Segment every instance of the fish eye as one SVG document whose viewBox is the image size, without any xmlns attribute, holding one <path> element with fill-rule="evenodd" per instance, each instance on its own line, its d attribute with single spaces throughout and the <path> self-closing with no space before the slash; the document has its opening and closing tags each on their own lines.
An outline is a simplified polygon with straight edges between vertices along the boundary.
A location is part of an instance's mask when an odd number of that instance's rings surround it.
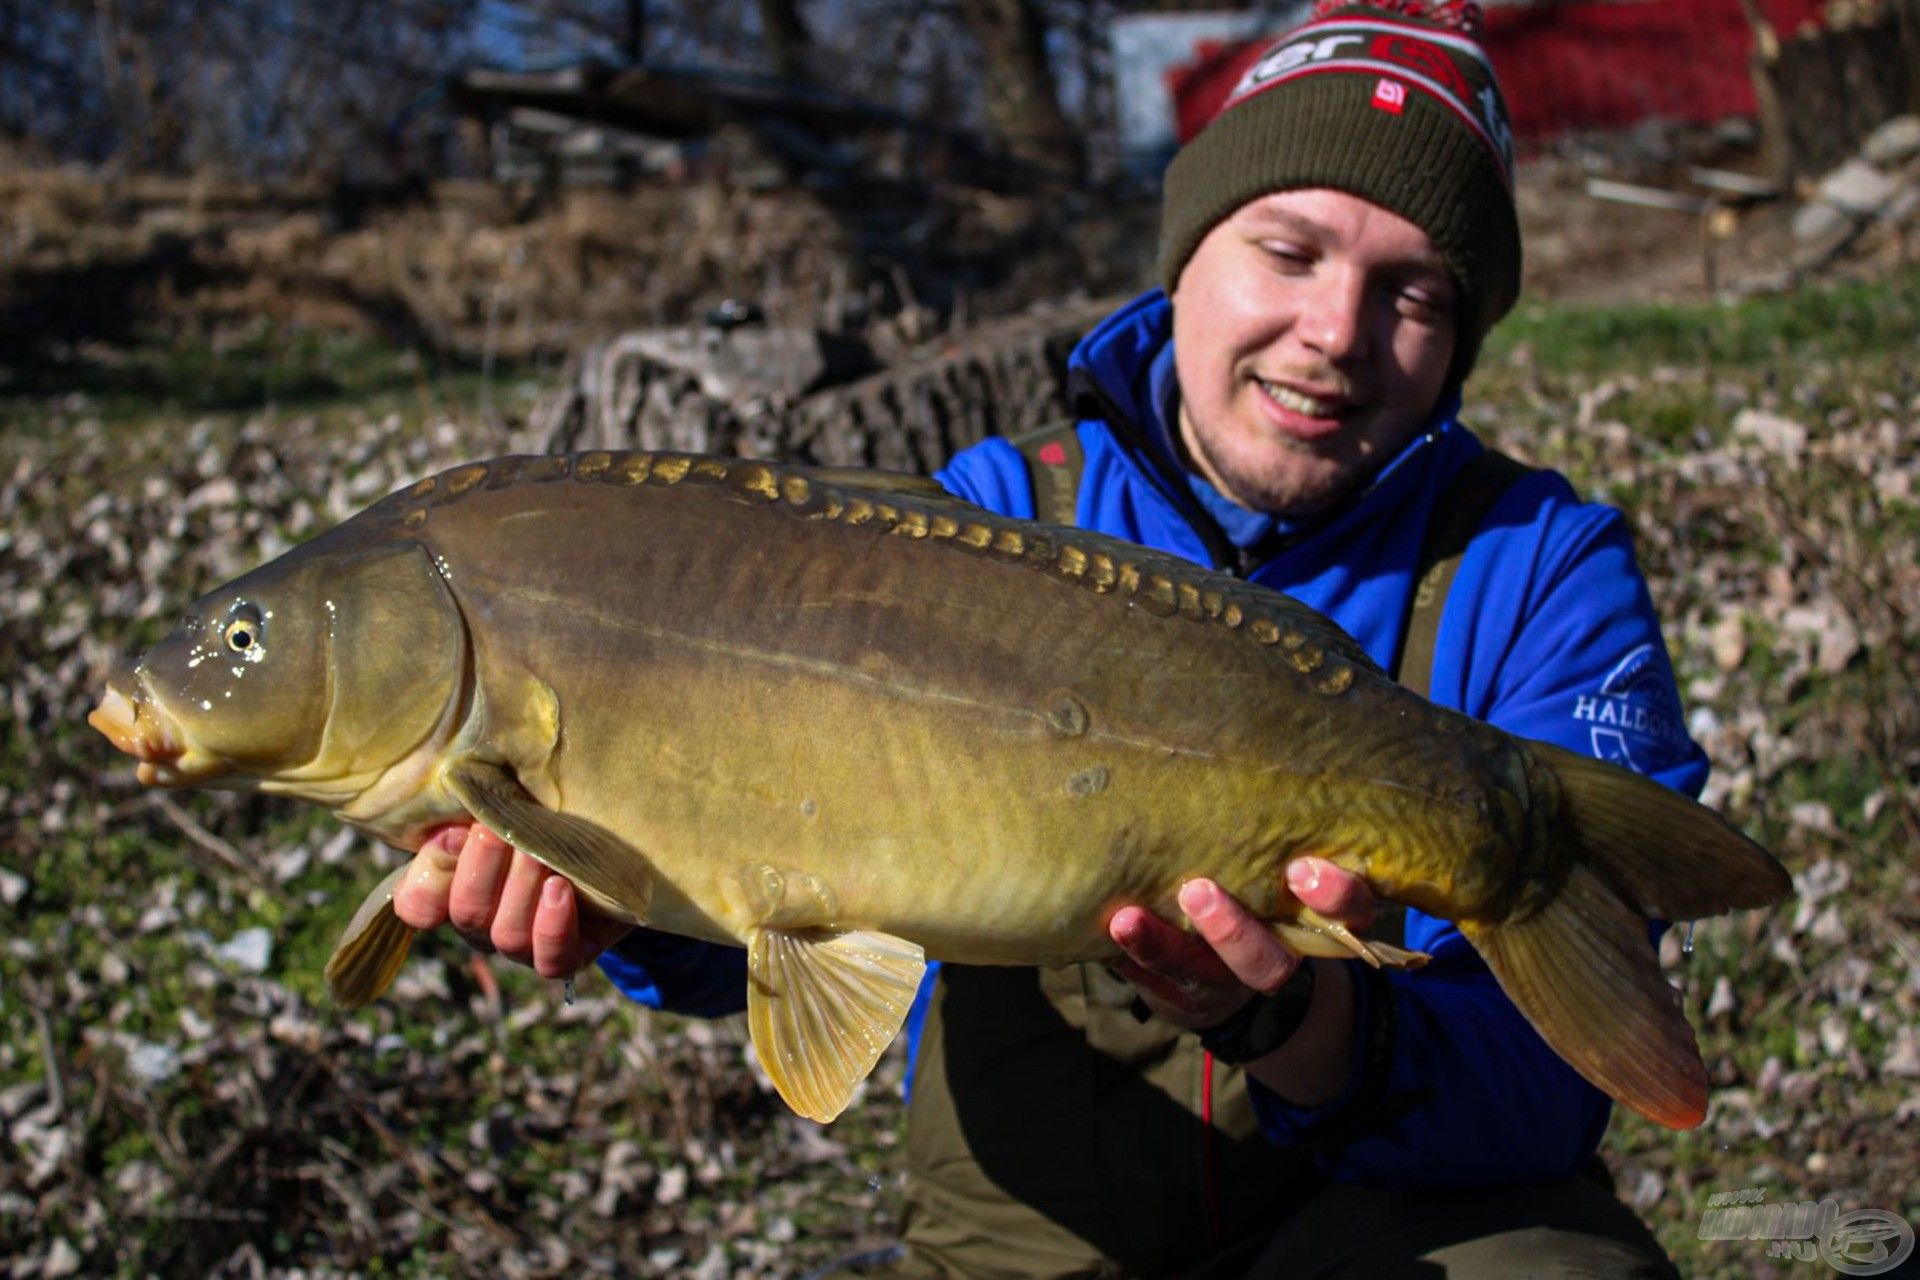
<svg viewBox="0 0 1920 1280">
<path fill-rule="evenodd" d="M 224 641 L 229 650 L 238 654 L 247 654 L 260 643 L 262 629 L 260 620 L 252 608 L 243 610 L 227 624 L 224 633 Z"/>
</svg>

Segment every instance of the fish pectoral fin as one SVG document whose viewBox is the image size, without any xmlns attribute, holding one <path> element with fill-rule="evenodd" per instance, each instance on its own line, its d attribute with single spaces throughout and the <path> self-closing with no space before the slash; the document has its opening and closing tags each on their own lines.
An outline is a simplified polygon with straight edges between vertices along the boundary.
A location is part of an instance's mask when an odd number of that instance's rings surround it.
<svg viewBox="0 0 1920 1280">
<path fill-rule="evenodd" d="M 884 933 L 760 928 L 749 934 L 748 1022 L 757 1055 L 784 1100 L 799 1114 L 822 1123 L 836 1119 L 903 1025 L 925 971 L 924 951 L 917 945 Z"/>
<path fill-rule="evenodd" d="M 401 968 L 416 932 L 393 913 L 393 895 L 410 864 L 403 864 L 389 873 L 359 906 L 329 958 L 323 973 L 330 997 L 338 1007 L 348 1011 L 364 1007 L 384 993 Z"/>
<path fill-rule="evenodd" d="M 642 853 L 600 826 L 582 818 L 543 807 L 507 768 L 490 762 L 464 758 L 449 765 L 445 777 L 450 790 L 473 816 L 507 842 L 573 882 L 600 911 L 632 923 L 644 923 L 653 899 L 653 867 Z"/>
</svg>

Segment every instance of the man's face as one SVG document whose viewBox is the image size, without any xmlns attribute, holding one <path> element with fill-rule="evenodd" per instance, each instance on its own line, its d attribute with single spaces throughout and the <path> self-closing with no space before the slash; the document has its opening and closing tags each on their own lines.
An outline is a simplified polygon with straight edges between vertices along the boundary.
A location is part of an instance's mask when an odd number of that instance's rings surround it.
<svg viewBox="0 0 1920 1280">
<path fill-rule="evenodd" d="M 1445 262 L 1420 227 L 1360 198 L 1331 189 L 1278 192 L 1250 202 L 1209 231 L 1183 269 L 1173 295 L 1176 364 L 1181 392 L 1180 438 L 1193 464 L 1218 490 L 1245 508 L 1295 516 L 1323 511 L 1343 498 L 1426 425 L 1446 381 L 1456 342 L 1456 290 Z"/>
</svg>

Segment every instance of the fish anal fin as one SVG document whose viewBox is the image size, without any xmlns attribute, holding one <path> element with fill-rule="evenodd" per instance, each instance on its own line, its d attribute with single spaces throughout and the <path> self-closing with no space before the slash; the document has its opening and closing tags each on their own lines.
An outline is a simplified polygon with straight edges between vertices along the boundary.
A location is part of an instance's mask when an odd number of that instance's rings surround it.
<svg viewBox="0 0 1920 1280">
<path fill-rule="evenodd" d="M 1560 891 L 1537 914 L 1517 923 L 1461 922 L 1461 927 L 1513 1001 L 1552 1048 L 1592 1084 L 1648 1119 L 1673 1129 L 1695 1128 L 1706 1117 L 1707 1075 L 1680 997 L 1661 973 L 1645 917 L 1624 903 L 1591 868 L 1576 864 Z"/>
<path fill-rule="evenodd" d="M 924 952 L 918 945 L 875 931 L 839 932 L 762 928 L 752 931 L 749 943 L 748 1023 L 756 1053 L 782 1097 L 796 1113 L 824 1124 L 836 1119 L 903 1025 L 925 971 Z"/>
<path fill-rule="evenodd" d="M 362 902 L 347 926 L 326 964 L 324 975 L 329 994 L 336 1005 L 348 1011 L 364 1007 L 384 993 L 403 965 L 416 931 L 399 920 L 392 910 L 393 895 L 410 864 L 403 864 L 390 872 Z"/>
<path fill-rule="evenodd" d="M 645 856 L 614 834 L 587 819 L 542 807 L 511 771 L 496 763 L 467 758 L 449 763 L 444 774 L 448 788 L 475 818 L 510 844 L 571 881 L 602 912 L 632 923 L 644 923 L 652 902 L 654 871 Z"/>
</svg>

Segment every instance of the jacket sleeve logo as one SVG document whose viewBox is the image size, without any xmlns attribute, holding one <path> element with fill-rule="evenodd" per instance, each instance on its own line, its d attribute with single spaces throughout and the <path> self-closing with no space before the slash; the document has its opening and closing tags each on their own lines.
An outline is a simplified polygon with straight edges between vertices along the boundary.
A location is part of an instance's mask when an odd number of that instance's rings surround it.
<svg viewBox="0 0 1920 1280">
<path fill-rule="evenodd" d="M 1597 693 L 1575 695 L 1572 719 L 1590 725 L 1591 751 L 1597 758 L 1645 773 L 1683 758 L 1689 747 L 1670 668 L 1664 649 L 1649 642 L 1631 651 L 1608 673 Z"/>
</svg>

